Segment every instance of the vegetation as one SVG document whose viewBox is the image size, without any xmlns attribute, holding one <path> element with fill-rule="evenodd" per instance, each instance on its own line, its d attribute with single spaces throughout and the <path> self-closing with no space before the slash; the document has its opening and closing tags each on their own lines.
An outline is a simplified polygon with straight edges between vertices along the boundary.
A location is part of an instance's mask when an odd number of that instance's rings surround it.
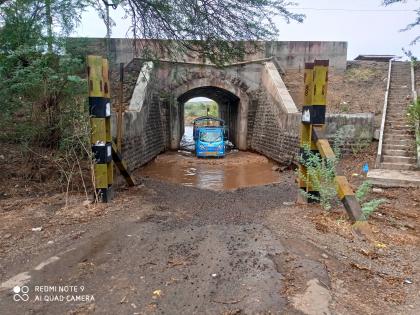
<svg viewBox="0 0 420 315">
<path fill-rule="evenodd" d="M 340 148 L 344 141 L 343 132 L 339 130 L 335 137 L 333 150 L 335 154 L 335 157 L 330 159 L 324 159 L 318 154 L 311 151 L 309 146 L 305 146 L 304 153 L 305 158 L 300 157 L 300 163 L 306 167 L 307 173 L 298 172 L 298 177 L 308 185 L 312 186 L 314 191 L 318 191 L 320 196 L 315 196 L 309 193 L 302 191 L 303 196 L 309 200 L 319 202 L 322 208 L 328 211 L 336 204 L 338 204 L 338 200 L 335 181 L 336 171 L 341 155 Z M 366 221 L 369 217 L 385 200 L 381 199 L 366 200 L 371 190 L 372 186 L 368 181 L 364 181 L 358 188 L 356 192 L 356 197 L 361 205 L 364 218 Z"/>
<path fill-rule="evenodd" d="M 364 68 L 351 68 L 345 72 L 345 79 L 349 81 L 350 82 L 357 82 L 364 81 L 366 82 L 371 80 L 375 77 L 376 73 L 376 69 Z"/>
<path fill-rule="evenodd" d="M 191 124 L 194 119 L 201 116 L 205 116 L 207 115 L 215 117 L 219 117 L 218 106 L 217 102 L 212 101 L 209 101 L 205 102 L 189 102 L 185 103 L 184 108 L 184 117 L 186 124 Z"/>
<path fill-rule="evenodd" d="M 277 35 L 277 30 L 272 20 L 275 16 L 281 16 L 288 20 L 302 21 L 303 16 L 289 12 L 286 7 L 292 4 L 284 0 L 208 1 L 168 1 L 152 0 L 148 1 L 134 0 L 119 1 L 75 0 L 0 0 L 0 96 L 2 100 L 0 111 L 0 140 L 20 144 L 31 159 L 42 158 L 42 148 L 57 149 L 56 159 L 52 162 L 59 167 L 67 184 L 71 181 L 74 171 L 81 170 L 79 158 L 90 158 L 87 106 L 87 84 L 85 80 L 85 67 L 83 53 L 74 53 L 83 49 L 73 49 L 73 55 L 69 55 L 64 52 L 64 41 L 80 21 L 82 12 L 89 7 L 94 7 L 105 21 L 105 7 L 119 5 L 123 7 L 131 18 L 134 38 L 154 39 L 158 48 L 170 56 L 179 53 L 192 53 L 219 64 L 242 56 L 249 49 L 240 41 L 269 39 Z M 217 109 L 212 103 L 209 114 L 217 116 Z"/>
<path fill-rule="evenodd" d="M 167 1 L 155 0 L 146 1 L 140 0 L 128 0 L 121 3 L 127 13 L 131 17 L 132 25 L 131 30 L 134 38 L 154 39 L 163 40 L 154 42 L 156 46 L 150 50 L 163 51 L 170 56 L 180 52 L 186 52 L 193 53 L 216 64 L 222 64 L 233 59 L 240 59 L 247 50 L 254 50 L 258 47 L 256 41 L 276 38 L 279 32 L 272 20 L 276 17 L 282 17 L 288 22 L 293 20 L 303 22 L 304 15 L 291 13 L 287 8 L 295 4 L 291 1 L 283 0 L 247 0 L 201 1 L 191 0 L 177 1 L 171 0 Z M 255 45 L 245 46 L 242 41 L 255 41 Z"/>
<path fill-rule="evenodd" d="M 420 99 L 415 100 L 417 101 L 412 102 L 409 106 L 407 110 L 407 115 L 409 120 L 413 125 L 420 122 Z"/>
<path fill-rule="evenodd" d="M 412 125 L 416 133 L 416 138 L 419 142 L 420 136 L 420 100 L 418 97 L 418 99 L 410 104 L 407 110 L 407 114 L 409 121 Z M 420 142 L 416 144 L 420 145 Z"/>
<path fill-rule="evenodd" d="M 50 164 L 55 166 L 60 174 L 59 181 L 65 191 L 69 191 L 71 185 L 76 179 L 86 189 L 83 168 L 89 167 L 85 162 L 90 160 L 91 152 L 89 142 L 90 133 L 87 110 L 87 84 L 85 78 L 84 58 L 72 56 L 63 53 L 61 36 L 69 35 L 80 19 L 80 15 L 88 2 L 76 0 L 65 1 L 51 0 L 38 1 L 32 0 L 17 0 L 0 2 L 0 97 L 2 101 L 0 105 L 0 126 L 0 140 L 19 144 L 28 164 L 32 165 L 31 172 L 36 173 L 41 165 Z M 54 155 L 46 154 L 52 149 L 56 151 Z"/>
<path fill-rule="evenodd" d="M 363 151 L 367 148 L 368 148 L 371 140 L 370 132 L 367 130 L 363 129 L 359 131 L 356 133 L 354 141 L 351 145 L 351 148 L 353 155 L 357 155 Z"/>
<path fill-rule="evenodd" d="M 401 30 L 404 31 L 411 30 L 420 25 L 420 6 L 416 11 L 417 15 L 416 19 L 412 22 L 407 25 L 405 29 Z M 383 4 L 386 6 L 388 6 L 397 3 L 403 3 L 407 1 L 405 0 L 383 0 Z M 420 36 L 418 36 L 413 39 L 412 44 L 413 45 L 419 41 L 420 40 Z"/>
</svg>

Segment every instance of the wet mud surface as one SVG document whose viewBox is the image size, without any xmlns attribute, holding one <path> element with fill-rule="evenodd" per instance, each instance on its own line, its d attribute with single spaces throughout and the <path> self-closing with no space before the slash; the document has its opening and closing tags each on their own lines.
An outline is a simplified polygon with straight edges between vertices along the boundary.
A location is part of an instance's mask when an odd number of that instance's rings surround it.
<svg viewBox="0 0 420 315">
<path fill-rule="evenodd" d="M 233 151 L 229 153 L 223 158 L 216 159 L 212 158 L 200 159 L 188 152 L 168 152 L 161 155 L 137 172 L 138 175 L 181 184 L 185 186 L 222 191 L 223 190 L 233 190 L 239 188 L 256 186 L 276 183 L 280 182 L 280 178 L 281 174 L 277 171 L 277 165 L 273 162 L 264 157 L 254 153 Z"/>
<path fill-rule="evenodd" d="M 288 307 L 286 298 L 280 294 L 283 287 L 283 277 L 272 257 L 284 254 L 283 242 L 264 225 L 263 219 L 268 209 L 290 199 L 295 190 L 291 181 L 285 181 L 283 186 L 264 186 L 253 188 L 251 195 L 246 189 L 231 192 L 216 192 L 151 181 L 146 185 L 150 188 L 147 199 L 148 211 L 135 211 L 113 223 L 110 229 L 90 236 L 75 244 L 63 254 L 56 254 L 60 261 L 45 266 L 41 271 L 30 271 L 31 279 L 27 284 L 33 292 L 37 286 L 72 285 L 84 285 L 87 294 L 94 294 L 94 303 L 80 304 L 81 309 L 101 314 L 213 314 L 223 314 L 231 310 L 239 314 L 281 314 Z M 26 303 L 11 303 L 11 293 L 4 290 L 0 304 L 0 309 L 14 309 L 13 313 L 26 312 L 38 314 L 58 314 L 80 308 L 70 303 L 30 301 Z"/>
<path fill-rule="evenodd" d="M 66 210 L 58 205 L 53 209 L 39 213 L 37 218 L 31 217 L 33 206 L 15 212 L 19 219 L 6 230 L 11 236 L 6 239 L 2 236 L 0 263 L 0 314 L 260 314 L 419 314 L 418 293 L 419 269 L 417 225 L 401 231 L 401 225 L 409 223 L 395 217 L 402 216 L 391 211 L 373 218 L 374 238 L 366 240 L 354 235 L 343 211 L 323 212 L 316 206 L 301 206 L 294 203 L 297 191 L 293 172 L 285 170 L 277 184 L 223 191 L 194 188 L 153 179 L 141 178 L 142 185 L 131 189 L 118 191 L 115 200 L 107 205 L 81 206 L 81 202 L 73 202 Z M 95 297 L 93 301 L 48 302 L 35 301 L 35 286 L 56 286 L 61 285 L 84 286 L 84 294 Z M 10 279 L 14 279 L 15 284 L 29 286 L 30 300 L 26 302 L 14 302 Z M 44 227 L 42 231 L 34 232 L 21 225 L 28 217 Z M 2 231 L 7 220 L 11 225 L 10 214 L 1 223 Z M 387 217 L 393 218 L 393 225 L 383 223 Z M 41 203 L 36 209 L 49 208 Z"/>
</svg>

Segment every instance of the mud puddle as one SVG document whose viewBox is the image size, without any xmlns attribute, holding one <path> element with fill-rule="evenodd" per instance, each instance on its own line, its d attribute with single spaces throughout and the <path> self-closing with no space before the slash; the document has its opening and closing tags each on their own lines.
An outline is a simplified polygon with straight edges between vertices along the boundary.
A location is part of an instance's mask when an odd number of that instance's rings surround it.
<svg viewBox="0 0 420 315">
<path fill-rule="evenodd" d="M 193 154 L 186 152 L 168 152 L 158 156 L 155 160 L 139 170 L 139 175 L 181 184 L 187 186 L 219 191 L 224 190 L 233 190 L 238 188 L 265 185 L 280 182 L 280 173 L 276 170 L 277 164 L 260 155 L 248 152 L 235 152 L 233 151 L 223 158 L 219 159 L 210 158 L 206 159 L 198 159 Z"/>
</svg>

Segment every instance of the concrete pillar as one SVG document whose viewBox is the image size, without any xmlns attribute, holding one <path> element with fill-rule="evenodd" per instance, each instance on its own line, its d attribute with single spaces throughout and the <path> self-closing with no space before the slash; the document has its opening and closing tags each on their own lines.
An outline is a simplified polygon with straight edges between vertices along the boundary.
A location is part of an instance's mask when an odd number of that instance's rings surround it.
<svg viewBox="0 0 420 315">
<path fill-rule="evenodd" d="M 236 138 L 237 146 L 239 150 L 243 150 L 244 151 L 248 149 L 247 144 L 248 119 L 248 106 L 249 108 L 248 100 L 240 99 L 239 104 L 237 119 L 237 128 L 236 132 L 237 134 L 235 138 Z"/>
<path fill-rule="evenodd" d="M 175 150 L 179 149 L 179 147 L 182 135 L 181 128 L 181 124 L 182 126 L 181 120 L 184 118 L 181 115 L 180 110 L 182 106 L 175 100 L 173 100 L 170 105 L 170 129 L 171 133 L 170 138 L 170 148 L 171 150 Z"/>
</svg>

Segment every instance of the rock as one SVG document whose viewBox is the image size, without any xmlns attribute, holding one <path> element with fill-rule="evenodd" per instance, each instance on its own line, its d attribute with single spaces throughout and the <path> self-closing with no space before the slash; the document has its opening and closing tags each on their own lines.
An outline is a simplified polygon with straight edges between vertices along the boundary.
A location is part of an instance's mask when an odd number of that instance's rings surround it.
<svg viewBox="0 0 420 315">
<path fill-rule="evenodd" d="M 292 206 L 296 203 L 294 202 L 283 202 L 283 205 L 288 206 Z"/>
<path fill-rule="evenodd" d="M 380 129 L 376 129 L 374 132 L 373 138 L 378 141 L 379 141 L 380 137 Z"/>
<path fill-rule="evenodd" d="M 4 239 L 8 239 L 13 235 L 11 233 L 8 233 L 4 235 L 3 237 Z"/>
<path fill-rule="evenodd" d="M 5 159 L 4 155 L 0 155 L 0 159 L 3 160 Z"/>
<path fill-rule="evenodd" d="M 33 230 L 31 231 L 38 232 L 43 230 L 43 228 L 41 227 L 36 227 L 31 229 Z"/>
<path fill-rule="evenodd" d="M 404 280 L 404 284 L 412 284 L 413 282 L 413 280 L 409 278 L 408 278 Z"/>
<path fill-rule="evenodd" d="M 321 256 L 326 259 L 327 259 L 330 257 L 326 254 L 324 252 Z"/>
<path fill-rule="evenodd" d="M 415 228 L 414 224 L 408 223 L 407 222 L 404 226 L 409 229 L 414 230 L 415 230 Z"/>
<path fill-rule="evenodd" d="M 272 169 L 272 171 L 279 171 L 280 169 L 280 167 L 278 166 L 273 166 Z"/>
<path fill-rule="evenodd" d="M 46 243 L 49 245 L 50 245 L 54 243 L 54 241 L 51 241 L 51 240 Z"/>
<path fill-rule="evenodd" d="M 374 188 L 371 190 L 375 193 L 382 193 L 385 191 L 381 188 Z"/>
<path fill-rule="evenodd" d="M 218 277 L 217 276 L 217 275 L 218 274 L 214 273 L 210 275 L 214 278 Z"/>
</svg>

